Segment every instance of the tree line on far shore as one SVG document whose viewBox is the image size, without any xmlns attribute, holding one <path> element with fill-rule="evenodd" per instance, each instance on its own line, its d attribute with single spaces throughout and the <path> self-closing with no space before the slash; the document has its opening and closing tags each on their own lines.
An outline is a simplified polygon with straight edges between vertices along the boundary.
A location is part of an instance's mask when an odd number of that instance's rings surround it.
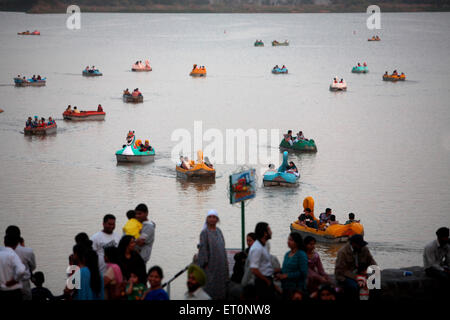
<svg viewBox="0 0 450 320">
<path fill-rule="evenodd" d="M 77 0 L 76 4 L 84 11 L 103 12 L 137 12 L 141 11 L 150 12 L 274 12 L 364 12 L 367 7 L 373 3 L 368 0 L 105 0 Z M 69 5 L 73 4 L 73 0 L 0 0 L 0 11 L 14 11 L 34 13 L 58 12 L 63 14 Z M 380 0 L 376 2 L 383 11 L 450 11 L 450 2 L 446 0 Z"/>
</svg>

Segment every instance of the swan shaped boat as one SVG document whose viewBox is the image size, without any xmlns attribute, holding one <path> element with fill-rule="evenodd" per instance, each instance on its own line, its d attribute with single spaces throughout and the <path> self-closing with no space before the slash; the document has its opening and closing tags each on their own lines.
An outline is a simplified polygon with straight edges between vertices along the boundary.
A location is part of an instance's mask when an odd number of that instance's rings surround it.
<svg viewBox="0 0 450 320">
<path fill-rule="evenodd" d="M 293 145 L 292 145 L 287 141 L 284 139 L 280 142 L 279 146 L 281 150 L 295 151 L 302 152 L 317 152 L 317 147 L 314 140 L 312 139 L 307 140 L 305 139 L 298 140 L 298 141 L 293 143 Z"/>
<path fill-rule="evenodd" d="M 264 186 L 277 186 L 290 187 L 294 187 L 298 186 L 298 179 L 300 178 L 300 174 L 291 170 L 286 171 L 288 155 L 288 151 L 284 151 L 283 156 L 283 161 L 280 167 L 276 170 L 272 168 L 265 172 L 263 178 L 263 182 Z"/>
<path fill-rule="evenodd" d="M 203 159 L 203 153 L 200 149 L 197 153 L 197 163 L 192 160 L 186 163 L 184 160 L 180 159 L 180 161 L 176 167 L 177 177 L 183 178 L 189 180 L 211 179 L 215 179 L 216 172 L 215 170 L 206 158 L 206 163 Z M 188 169 L 182 166 L 184 162 Z"/>
<path fill-rule="evenodd" d="M 140 151 L 139 140 L 136 142 L 134 132 L 130 131 L 127 136 L 126 145 L 121 149 L 116 152 L 116 158 L 118 163 L 146 163 L 154 161 L 155 151 L 152 147 L 150 151 Z"/>
<path fill-rule="evenodd" d="M 206 77 L 207 74 L 206 69 L 207 68 L 197 68 L 197 65 L 194 65 L 194 66 L 191 72 L 190 71 L 190 76 L 195 77 Z"/>
<path fill-rule="evenodd" d="M 328 226 L 325 230 L 321 229 L 319 223 L 321 221 L 314 217 L 314 201 L 312 197 L 306 197 L 303 202 L 303 209 L 310 208 L 313 216 L 319 225 L 319 229 L 311 228 L 306 226 L 300 225 L 298 220 L 290 224 L 290 228 L 291 232 L 296 232 L 300 234 L 303 238 L 307 236 L 311 236 L 315 238 L 317 242 L 326 243 L 334 243 L 347 242 L 350 237 L 356 234 L 364 235 L 364 228 L 362 224 L 358 222 L 354 222 L 346 225 L 338 224 Z"/>
</svg>

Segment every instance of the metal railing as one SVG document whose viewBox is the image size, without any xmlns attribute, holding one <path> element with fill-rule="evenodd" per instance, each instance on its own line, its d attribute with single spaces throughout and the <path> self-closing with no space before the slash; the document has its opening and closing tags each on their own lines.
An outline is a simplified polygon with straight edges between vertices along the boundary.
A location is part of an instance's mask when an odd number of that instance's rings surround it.
<svg viewBox="0 0 450 320">
<path fill-rule="evenodd" d="M 171 282 L 172 282 L 182 274 L 189 268 L 189 265 L 180 271 L 169 280 L 167 282 L 162 285 L 162 289 L 163 288 L 167 286 L 167 293 L 170 300 L 170 286 Z"/>
</svg>

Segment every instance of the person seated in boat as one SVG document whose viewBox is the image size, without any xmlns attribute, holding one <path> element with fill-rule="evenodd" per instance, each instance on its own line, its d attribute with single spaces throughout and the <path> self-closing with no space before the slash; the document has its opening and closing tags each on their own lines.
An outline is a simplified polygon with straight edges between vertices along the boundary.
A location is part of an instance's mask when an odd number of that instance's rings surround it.
<svg viewBox="0 0 450 320">
<path fill-rule="evenodd" d="M 332 213 L 332 209 L 330 208 L 326 208 L 325 212 L 321 213 L 319 216 L 320 222 L 321 224 L 325 224 L 329 222 L 331 218 Z"/>
<path fill-rule="evenodd" d="M 310 208 L 306 208 L 303 213 L 299 216 L 299 220 L 300 224 L 312 228 L 318 229 L 318 226 L 317 221 L 315 221 L 312 215 L 311 209 Z"/>
<path fill-rule="evenodd" d="M 145 140 L 145 144 L 143 146 L 141 143 L 140 150 L 141 152 L 150 151 L 152 151 L 153 150 L 151 146 L 149 144 L 149 140 Z"/>
<path fill-rule="evenodd" d="M 50 118 L 49 116 L 47 125 L 49 126 L 55 124 L 55 122 L 51 116 Z"/>
<path fill-rule="evenodd" d="M 284 140 L 290 144 L 291 146 L 293 145 L 292 136 L 292 130 L 288 130 L 287 134 L 284 134 Z"/>
<path fill-rule="evenodd" d="M 386 74 L 382 75 L 388 77 L 389 76 L 388 71 L 385 71 L 385 73 Z"/>
<path fill-rule="evenodd" d="M 330 215 L 329 224 L 328 222 L 329 226 L 337 224 L 339 224 L 338 220 L 337 222 L 336 220 L 336 216 L 334 215 Z"/>
<path fill-rule="evenodd" d="M 85 71 L 88 72 L 89 70 L 89 66 L 86 66 Z"/>
<path fill-rule="evenodd" d="M 32 77 L 33 82 L 34 81 L 36 81 L 36 76 L 34 74 Z"/>
<path fill-rule="evenodd" d="M 37 77 L 37 80 L 42 80 L 41 76 L 39 74 Z"/>
<path fill-rule="evenodd" d="M 32 124 L 32 127 L 37 127 L 38 125 L 38 116 L 35 116 Z"/>
<path fill-rule="evenodd" d="M 345 225 L 350 224 L 355 222 L 359 223 L 361 221 L 359 220 L 355 220 L 355 214 L 353 213 L 349 213 L 349 221 L 348 219 L 345 223 Z"/>
<path fill-rule="evenodd" d="M 186 170 L 190 170 L 191 167 L 190 166 L 188 157 L 186 157 L 180 156 L 180 160 L 179 165 L 180 167 Z"/>
<path fill-rule="evenodd" d="M 298 170 L 293 161 L 290 161 L 286 167 L 286 172 L 291 173 L 298 173 Z"/>
<path fill-rule="evenodd" d="M 277 65 L 275 66 L 274 66 L 273 70 L 279 69 L 279 66 Z"/>
<path fill-rule="evenodd" d="M 284 64 L 281 69 L 283 70 L 287 69 L 286 68 Z"/>
<path fill-rule="evenodd" d="M 103 108 L 102 108 L 101 104 L 99 104 L 97 110 L 97 112 L 103 112 Z"/>
<path fill-rule="evenodd" d="M 394 70 L 392 75 L 398 76 L 398 74 L 397 70 Z"/>
<path fill-rule="evenodd" d="M 39 122 L 39 126 L 41 127 L 45 127 L 46 126 L 46 122 L 44 117 L 43 116 Z"/>
<path fill-rule="evenodd" d="M 130 94 L 128 87 L 127 89 L 123 91 L 123 95 L 131 95 L 131 92 Z"/>
<path fill-rule="evenodd" d="M 336 84 L 338 83 L 336 76 L 333 80 L 333 83 Z"/>
<path fill-rule="evenodd" d="M 344 79 L 343 81 L 342 77 L 339 83 L 344 83 Z"/>
<path fill-rule="evenodd" d="M 367 67 L 367 63 L 365 61 L 363 64 L 364 67 Z"/>
<path fill-rule="evenodd" d="M 295 139 L 294 142 L 295 143 L 299 141 L 304 140 L 308 141 L 309 140 L 305 138 L 302 131 L 299 131 L 297 134 Z"/>
<path fill-rule="evenodd" d="M 361 65 L 358 61 L 357 67 L 361 67 Z"/>
<path fill-rule="evenodd" d="M 70 112 L 72 112 L 71 105 L 68 105 L 68 106 L 65 111 L 68 112 L 72 113 Z"/>
<path fill-rule="evenodd" d="M 194 64 L 193 67 L 192 71 L 195 71 L 197 67 L 197 64 Z"/>
<path fill-rule="evenodd" d="M 33 122 L 31 117 L 28 117 L 28 118 L 26 122 L 26 128 L 30 128 L 33 127 Z"/>
<path fill-rule="evenodd" d="M 137 97 L 142 95 L 138 88 L 134 89 L 134 90 L 132 94 L 133 97 Z"/>
<path fill-rule="evenodd" d="M 402 72 L 400 75 L 400 77 L 405 77 L 405 74 Z"/>
<path fill-rule="evenodd" d="M 80 112 L 75 105 L 73 111 L 75 113 L 80 113 Z"/>
<path fill-rule="evenodd" d="M 22 77 L 20 75 L 16 75 L 18 76 L 16 77 L 20 79 Z"/>
</svg>

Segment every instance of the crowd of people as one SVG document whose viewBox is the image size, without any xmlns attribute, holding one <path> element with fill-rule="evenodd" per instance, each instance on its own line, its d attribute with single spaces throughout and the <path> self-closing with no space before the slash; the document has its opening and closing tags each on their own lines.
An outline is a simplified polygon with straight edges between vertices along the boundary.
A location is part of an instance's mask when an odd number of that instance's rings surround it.
<svg viewBox="0 0 450 320">
<path fill-rule="evenodd" d="M 26 120 L 25 128 L 41 128 L 55 124 L 55 120 L 51 117 L 48 118 L 48 121 L 43 117 L 42 116 L 40 120 L 37 115 L 36 117 L 35 115 L 34 120 L 32 117 L 28 117 L 27 122 Z"/>
<path fill-rule="evenodd" d="M 370 297 L 366 282 L 368 266 L 377 265 L 362 235 L 354 235 L 338 250 L 333 277 L 327 274 L 323 267 L 319 253 L 315 249 L 316 239 L 310 235 L 304 238 L 298 233 L 292 231 L 287 238 L 287 250 L 281 263 L 270 251 L 271 229 L 267 222 L 256 223 L 255 230 L 247 235 L 247 248 L 234 256 L 234 266 L 230 277 L 224 234 L 217 225 L 220 221 L 217 210 L 208 210 L 197 246 L 198 250 L 187 270 L 187 290 L 184 296 L 185 300 L 251 300 L 255 301 L 278 300 L 365 300 Z M 73 279 L 76 272 L 79 278 L 79 286 L 66 286 L 61 294 L 56 296 L 44 286 L 45 279 L 42 271 L 36 271 L 36 260 L 33 250 L 25 245 L 20 229 L 12 224 L 5 229 L 4 247 L 0 247 L 0 300 L 34 300 L 38 301 L 61 300 L 170 300 L 161 281 L 164 277 L 162 268 L 153 264 L 147 272 L 146 265 L 150 260 L 155 239 L 156 224 L 149 220 L 148 206 L 141 204 L 126 213 L 128 220 L 120 232 L 116 232 L 116 217 L 110 213 L 104 216 L 102 229 L 90 237 L 84 231 L 76 235 L 72 252 L 68 258 L 69 267 L 68 279 Z M 436 230 L 437 239 L 425 246 L 423 254 L 424 268 L 427 275 L 437 279 L 449 288 L 450 281 L 450 259 L 449 228 L 443 227 Z M 321 221 L 327 221 L 333 215 L 330 208 L 321 214 Z M 351 216 L 348 223 L 355 219 Z"/>
</svg>

